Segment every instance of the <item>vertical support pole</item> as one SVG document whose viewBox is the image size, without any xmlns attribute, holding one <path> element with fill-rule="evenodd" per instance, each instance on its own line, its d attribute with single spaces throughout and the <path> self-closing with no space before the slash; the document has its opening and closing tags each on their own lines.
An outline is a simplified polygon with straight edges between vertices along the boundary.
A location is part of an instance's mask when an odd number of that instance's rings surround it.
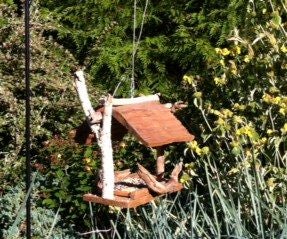
<svg viewBox="0 0 287 239">
<path fill-rule="evenodd" d="M 156 170 L 157 178 L 158 180 L 163 179 L 164 174 L 165 170 L 165 163 L 164 148 L 160 147 L 158 148 L 156 148 L 156 155 L 157 159 L 156 164 Z"/>
<path fill-rule="evenodd" d="M 102 160 L 103 182 L 102 197 L 106 199 L 114 199 L 114 186 L 115 180 L 114 171 L 113 156 L 113 152 L 111 138 L 111 134 L 112 112 L 112 96 L 109 95 L 105 101 L 104 108 L 103 120 L 103 124 L 101 134 L 101 144 Z"/>
<path fill-rule="evenodd" d="M 31 163 L 30 150 L 31 146 L 30 117 L 31 113 L 30 100 L 30 1 L 26 0 L 25 3 L 25 92 L 26 96 L 25 105 L 25 133 L 26 165 L 26 193 L 29 193 L 29 189 L 31 185 Z M 26 203 L 26 238 L 29 239 L 31 238 L 31 198 L 29 194 Z"/>
</svg>

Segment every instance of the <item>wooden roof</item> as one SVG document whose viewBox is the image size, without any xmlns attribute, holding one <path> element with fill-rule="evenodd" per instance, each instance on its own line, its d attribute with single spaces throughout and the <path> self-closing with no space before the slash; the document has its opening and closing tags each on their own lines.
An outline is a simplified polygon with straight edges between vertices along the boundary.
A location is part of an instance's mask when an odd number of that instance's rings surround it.
<svg viewBox="0 0 287 239">
<path fill-rule="evenodd" d="M 178 142 L 185 142 L 193 140 L 194 138 L 174 115 L 168 109 L 158 102 L 150 102 L 146 103 L 142 103 L 113 107 L 113 117 L 129 130 L 133 134 L 145 145 L 151 147 L 156 147 L 173 143 Z"/>
</svg>

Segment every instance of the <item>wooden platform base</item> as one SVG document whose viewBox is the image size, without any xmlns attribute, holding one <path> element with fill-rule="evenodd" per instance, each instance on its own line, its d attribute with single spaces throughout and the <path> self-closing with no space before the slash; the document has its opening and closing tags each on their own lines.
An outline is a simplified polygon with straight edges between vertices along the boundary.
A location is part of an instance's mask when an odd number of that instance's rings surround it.
<svg viewBox="0 0 287 239">
<path fill-rule="evenodd" d="M 137 173 L 132 173 L 128 170 L 123 170 L 125 171 L 120 171 L 115 174 L 116 181 L 114 195 L 115 195 L 114 199 L 105 199 L 98 195 L 89 193 L 83 196 L 84 201 L 92 202 L 104 205 L 115 206 L 123 208 L 134 208 L 148 203 L 152 201 L 156 197 L 161 196 L 165 194 L 158 194 L 150 191 L 145 183 L 139 176 Z M 183 188 L 182 184 L 175 182 L 172 187 L 170 187 L 167 193 L 171 193 L 179 191 Z"/>
<path fill-rule="evenodd" d="M 116 196 L 115 197 L 113 200 L 107 199 L 105 199 L 99 196 L 91 194 L 85 194 L 83 197 L 84 200 L 87 201 L 105 205 L 121 207 L 122 208 L 134 208 L 144 204 L 146 204 L 153 200 L 154 198 L 153 196 L 149 194 L 139 199 L 134 199 L 126 197 Z"/>
</svg>

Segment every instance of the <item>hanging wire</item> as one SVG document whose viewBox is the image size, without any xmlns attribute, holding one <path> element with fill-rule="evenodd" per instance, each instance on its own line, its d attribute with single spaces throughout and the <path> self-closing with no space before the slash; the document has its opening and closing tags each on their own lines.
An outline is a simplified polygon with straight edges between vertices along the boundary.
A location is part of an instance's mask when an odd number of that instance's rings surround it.
<svg viewBox="0 0 287 239">
<path fill-rule="evenodd" d="M 130 95 L 132 99 L 134 97 L 135 87 L 135 58 L 138 47 L 140 43 L 140 40 L 142 35 L 144 22 L 145 20 L 147 9 L 149 2 L 149 0 L 146 0 L 145 5 L 144 11 L 143 12 L 140 30 L 137 40 L 136 39 L 136 18 L 137 14 L 136 10 L 137 6 L 137 1 L 135 0 L 134 3 L 133 25 L 133 43 L 132 62 L 132 73 L 130 87 Z M 125 79 L 123 76 L 117 85 L 113 93 L 113 95 L 114 97 L 118 89 Z"/>
<path fill-rule="evenodd" d="M 136 29 L 137 21 L 136 23 L 137 11 L 136 12 L 137 4 L 137 0 L 134 0 L 134 4 L 133 21 L 133 45 L 132 62 L 132 74 L 131 78 L 130 93 L 132 99 L 134 97 L 135 83 L 135 62 L 136 44 Z"/>
<path fill-rule="evenodd" d="M 131 88 L 130 90 L 131 94 L 131 98 L 135 97 L 134 96 L 135 88 L 135 58 L 138 47 L 139 46 L 143 30 L 144 20 L 145 22 L 146 13 L 149 1 L 150 0 L 146 0 L 145 5 L 144 11 L 143 12 L 140 30 L 137 40 L 136 39 L 136 26 L 137 24 L 136 20 L 137 16 L 137 9 L 136 11 L 137 6 L 137 2 L 138 1 L 134 0 L 134 6 L 133 25 L 133 44 L 132 63 L 132 71 L 131 84 Z"/>
<path fill-rule="evenodd" d="M 25 110 L 26 108 L 25 115 L 25 138 L 26 160 L 26 192 L 27 196 L 26 203 L 26 238 L 29 239 L 31 238 L 31 198 L 30 193 L 31 187 L 30 189 L 31 181 L 31 157 L 30 153 L 31 143 L 30 117 L 31 113 L 30 98 L 30 7 L 31 1 L 27 0 L 25 2 Z"/>
<path fill-rule="evenodd" d="M 135 50 L 135 55 L 136 53 L 136 52 L 140 43 L 140 40 L 142 35 L 144 22 L 146 15 L 147 9 L 149 2 L 149 0 L 146 0 L 145 5 L 145 6 L 142 18 L 140 31 L 136 45 Z"/>
</svg>

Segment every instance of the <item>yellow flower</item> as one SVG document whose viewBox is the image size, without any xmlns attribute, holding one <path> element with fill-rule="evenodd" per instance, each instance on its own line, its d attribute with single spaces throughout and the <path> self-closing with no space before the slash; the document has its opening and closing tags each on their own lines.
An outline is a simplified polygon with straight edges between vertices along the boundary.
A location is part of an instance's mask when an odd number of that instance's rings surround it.
<svg viewBox="0 0 287 239">
<path fill-rule="evenodd" d="M 252 156 L 252 154 L 250 150 L 247 150 L 246 153 L 246 157 L 247 157 L 251 158 Z"/>
<path fill-rule="evenodd" d="M 214 80 L 215 84 L 219 86 L 226 85 L 227 84 L 227 80 L 225 74 L 224 74 L 219 78 L 220 77 L 215 77 Z"/>
<path fill-rule="evenodd" d="M 195 92 L 193 95 L 194 97 L 198 99 L 202 98 L 202 92 Z"/>
<path fill-rule="evenodd" d="M 244 135 L 249 137 L 252 140 L 258 140 L 259 136 L 255 129 L 252 127 L 248 125 L 248 126 L 241 127 L 241 128 L 236 131 L 236 135 L 238 136 L 242 136 L 240 135 L 244 136 Z"/>
<path fill-rule="evenodd" d="M 85 158 L 83 159 L 86 164 L 87 164 L 91 163 L 91 159 L 89 158 Z"/>
<path fill-rule="evenodd" d="M 224 120 L 221 118 L 220 118 L 216 121 L 214 122 L 218 125 L 224 126 L 226 124 Z"/>
<path fill-rule="evenodd" d="M 286 114 L 285 109 L 284 108 L 280 108 L 279 113 L 283 115 L 284 117 Z"/>
<path fill-rule="evenodd" d="M 236 55 L 237 53 L 239 55 L 241 52 L 241 48 L 239 46 L 235 46 Z"/>
<path fill-rule="evenodd" d="M 287 123 L 285 123 L 283 127 L 282 129 L 281 127 L 281 130 L 282 134 L 286 134 L 287 132 Z"/>
<path fill-rule="evenodd" d="M 207 155 L 211 152 L 210 151 L 209 147 L 206 146 L 202 148 L 202 153 L 203 155 Z"/>
<path fill-rule="evenodd" d="M 233 75 L 237 75 L 237 69 L 232 69 L 231 72 Z"/>
<path fill-rule="evenodd" d="M 279 104 L 281 101 L 281 97 L 278 96 L 274 98 L 272 103 L 277 104 Z"/>
<path fill-rule="evenodd" d="M 203 155 L 202 154 L 202 151 L 198 146 L 195 150 L 196 154 L 199 156 Z"/>
<path fill-rule="evenodd" d="M 272 96 L 266 93 L 264 93 L 263 98 L 262 96 L 263 101 L 267 103 L 271 103 L 272 99 L 273 99 Z"/>
<path fill-rule="evenodd" d="M 88 172 L 91 172 L 91 167 L 87 166 L 85 166 L 85 170 Z"/>
<path fill-rule="evenodd" d="M 198 147 L 198 144 L 196 140 L 192 141 L 187 144 L 189 148 L 193 150 Z"/>
<path fill-rule="evenodd" d="M 282 45 L 280 49 L 283 53 L 286 53 L 287 52 L 287 48 L 284 46 L 286 45 Z"/>
<path fill-rule="evenodd" d="M 218 54 L 221 54 L 221 49 L 219 48 L 215 48 L 215 52 Z"/>
<path fill-rule="evenodd" d="M 228 109 L 224 109 L 221 111 L 224 118 L 229 118 L 233 116 L 233 112 Z"/>
<path fill-rule="evenodd" d="M 248 61 L 249 63 L 251 59 L 247 54 L 244 58 L 244 62 L 248 63 Z"/>
<path fill-rule="evenodd" d="M 242 105 L 242 104 L 235 103 L 233 107 L 234 110 L 238 110 L 242 111 L 246 109 L 246 105 Z"/>
<path fill-rule="evenodd" d="M 267 181 L 267 185 L 270 191 L 273 191 L 277 184 L 275 182 L 275 178 L 269 178 Z"/>
<path fill-rule="evenodd" d="M 226 56 L 230 54 L 230 52 L 227 48 L 223 48 L 221 54 L 224 56 Z"/>
<path fill-rule="evenodd" d="M 225 63 L 223 59 L 221 59 L 220 62 L 221 65 L 224 66 L 225 66 Z"/>
<path fill-rule="evenodd" d="M 267 132 L 268 135 L 270 135 L 274 133 L 274 130 L 268 129 Z"/>
<path fill-rule="evenodd" d="M 185 75 L 183 77 L 183 81 L 188 82 L 186 83 L 191 84 L 195 81 L 194 80 L 193 76 L 189 76 Z"/>
<path fill-rule="evenodd" d="M 238 124 L 243 123 L 243 120 L 241 116 L 235 116 L 234 115 L 233 120 L 235 123 L 240 123 Z"/>
</svg>

